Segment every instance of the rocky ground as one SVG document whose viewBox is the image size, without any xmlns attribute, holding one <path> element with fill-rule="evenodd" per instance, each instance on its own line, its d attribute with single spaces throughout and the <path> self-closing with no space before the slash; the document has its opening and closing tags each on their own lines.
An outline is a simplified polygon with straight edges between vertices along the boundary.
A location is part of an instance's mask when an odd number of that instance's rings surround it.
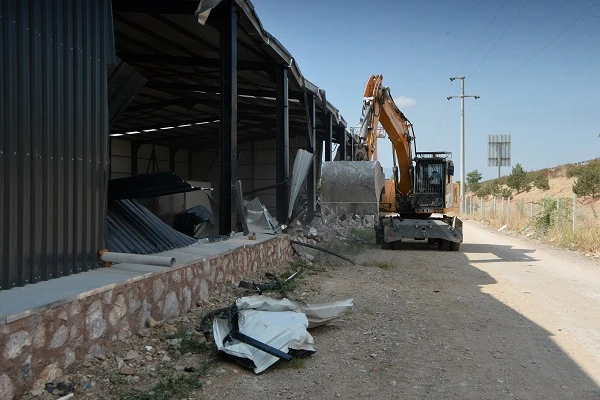
<svg viewBox="0 0 600 400">
<path fill-rule="evenodd" d="M 521 265 L 537 265 L 529 253 L 513 244 L 502 245 L 502 236 L 480 237 L 487 234 L 480 230 L 469 230 L 461 252 L 443 252 L 422 243 L 407 243 L 402 250 L 383 251 L 372 244 L 371 229 L 365 232 L 336 229 L 320 244 L 355 260 L 353 264 L 315 250 L 297 247 L 304 257 L 272 268 L 282 278 L 302 267 L 305 273 L 288 289 L 290 298 L 315 302 L 354 298 L 354 309 L 336 321 L 311 330 L 318 351 L 310 357 L 279 363 L 258 375 L 219 354 L 210 339 L 196 329 L 205 313 L 228 304 L 248 291 L 236 288 L 204 304 L 187 315 L 168 321 L 156 321 L 136 336 L 120 343 L 89 361 L 79 370 L 40 391 L 26 395 L 25 399 L 55 399 L 73 394 L 73 399 L 332 399 L 396 399 L 600 399 L 599 378 L 590 371 L 600 353 L 600 346 L 589 348 L 596 340 L 596 334 L 588 335 L 595 326 L 582 322 L 591 331 L 579 330 L 580 334 L 591 338 L 587 348 L 572 337 L 565 348 L 544 323 L 545 308 L 530 304 L 521 311 L 507 303 L 522 304 L 532 297 L 541 303 L 562 285 L 558 280 L 554 289 L 542 275 L 538 278 L 546 283 L 536 298 L 533 285 L 528 294 L 519 285 L 531 278 Z M 492 277 L 498 272 L 503 273 L 512 268 L 521 273 L 512 284 L 509 277 Z M 569 316 L 568 293 L 560 293 Z M 591 275 L 586 277 L 591 292 L 596 289 Z M 505 293 L 512 293 L 507 302 L 498 300 Z M 559 315 L 561 306 L 553 304 L 553 310 Z M 586 316 L 599 319 L 596 311 Z M 271 296 L 280 297 L 276 291 Z"/>
</svg>

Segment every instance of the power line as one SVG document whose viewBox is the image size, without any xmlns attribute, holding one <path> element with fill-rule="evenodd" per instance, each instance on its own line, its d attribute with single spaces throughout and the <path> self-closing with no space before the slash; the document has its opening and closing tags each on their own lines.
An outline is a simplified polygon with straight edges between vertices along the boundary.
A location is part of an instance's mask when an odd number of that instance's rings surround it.
<svg viewBox="0 0 600 400">
<path fill-rule="evenodd" d="M 446 101 L 442 112 L 439 119 L 433 139 L 434 141 L 436 140 L 441 129 L 441 126 L 449 104 L 450 103 Z M 449 95 L 449 91 L 448 89 L 448 93 Z"/>
<path fill-rule="evenodd" d="M 488 51 L 484 57 L 476 67 L 471 73 L 468 77 L 472 77 L 478 69 L 487 58 L 489 55 L 504 36 L 515 21 L 529 1 L 530 0 L 525 0 L 524 4 L 521 7 L 517 13 L 513 18 L 509 24 L 501 35 L 496 41 L 493 45 L 491 49 Z"/>
<path fill-rule="evenodd" d="M 531 61 L 560 37 L 569 29 L 582 18 L 595 6 L 600 2 L 600 0 L 598 0 L 589 7 L 580 15 L 566 27 L 557 35 L 535 53 L 521 65 L 516 69 L 507 75 L 502 79 L 495 84 L 490 90 L 490 91 L 494 88 L 502 83 L 520 70 Z"/>
<path fill-rule="evenodd" d="M 434 133 L 433 140 L 436 140 L 440 131 L 443 120 L 444 117 L 449 104 L 448 102 L 445 102 L 445 105 L 438 121 L 438 123 L 436 129 Z M 450 89 L 452 85 L 453 81 L 450 81 L 450 82 L 446 91 L 447 92 L 446 97 L 448 97 L 450 93 Z"/>
<path fill-rule="evenodd" d="M 463 63 L 460 67 L 458 72 L 457 73 L 457 74 L 461 72 L 462 69 L 473 54 L 482 40 L 488 32 L 492 25 L 494 23 L 500 12 L 503 8 L 507 1 L 508 0 L 504 0 L 504 1 L 485 30 L 471 51 Z"/>
<path fill-rule="evenodd" d="M 467 57 L 459 68 L 455 75 L 459 75 L 459 74 L 464 66 L 471 57 L 475 51 L 482 40 L 489 31 L 489 30 L 503 8 L 507 1 L 508 0 L 504 0 L 500 7 L 475 45 Z M 436 129 L 434 133 L 434 140 L 437 139 L 438 135 L 440 131 L 443 120 L 449 104 L 450 103 L 446 102 L 442 112 L 438 121 Z M 450 89 L 453 81 L 451 81 L 446 91 L 447 92 L 446 97 L 448 97 L 450 93 Z"/>
</svg>

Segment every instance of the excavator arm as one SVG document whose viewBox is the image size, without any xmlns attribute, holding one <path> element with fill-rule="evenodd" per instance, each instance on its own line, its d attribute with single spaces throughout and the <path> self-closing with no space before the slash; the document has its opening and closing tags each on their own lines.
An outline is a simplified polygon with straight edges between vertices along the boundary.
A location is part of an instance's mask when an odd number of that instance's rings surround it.
<svg viewBox="0 0 600 400">
<path fill-rule="evenodd" d="M 359 151 L 355 152 L 357 160 L 376 160 L 376 151 L 377 131 L 379 124 L 385 130 L 392 144 L 399 170 L 399 178 L 396 184 L 401 195 L 406 196 L 412 191 L 411 172 L 412 158 L 411 143 L 414 139 L 414 135 L 411 135 L 410 129 L 411 123 L 395 104 L 388 88 L 382 85 L 383 75 L 372 75 L 366 85 L 364 93 L 362 118 L 359 133 Z"/>
<path fill-rule="evenodd" d="M 455 205 L 456 185 L 452 183 L 453 167 L 449 152 L 415 152 L 413 157 L 414 134 L 411 123 L 396 105 L 388 88 L 382 85 L 382 75 L 372 75 L 366 84 L 363 101 L 363 109 L 359 130 L 356 134 L 353 161 L 329 161 L 323 163 L 321 181 L 322 186 L 320 203 L 323 212 L 335 215 L 360 215 L 375 214 L 377 219 L 375 230 L 376 241 L 385 249 L 394 248 L 405 239 L 426 240 L 428 244 L 437 244 L 439 249 L 457 251 L 463 241 L 462 220 L 445 214 Z M 392 180 L 384 180 L 383 170 L 377 158 L 377 131 L 381 125 L 393 145 L 395 174 Z"/>
</svg>

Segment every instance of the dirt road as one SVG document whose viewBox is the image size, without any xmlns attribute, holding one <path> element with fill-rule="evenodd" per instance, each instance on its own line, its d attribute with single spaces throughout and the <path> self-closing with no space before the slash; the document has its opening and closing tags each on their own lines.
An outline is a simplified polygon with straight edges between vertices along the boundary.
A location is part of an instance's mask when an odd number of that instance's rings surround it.
<svg viewBox="0 0 600 400">
<path fill-rule="evenodd" d="M 229 362 L 219 361 L 220 374 L 213 376 L 199 393 L 205 399 L 257 399 L 288 398 L 323 399 L 600 399 L 600 263 L 577 254 L 553 249 L 544 245 L 506 235 L 467 221 L 465 225 L 465 241 L 460 252 L 442 252 L 407 242 L 402 250 L 382 251 L 373 247 L 359 254 L 356 266 L 345 264 L 306 278 L 299 289 L 318 288 L 314 294 L 309 290 L 308 298 L 313 301 L 353 298 L 355 306 L 351 314 L 331 324 L 312 331 L 318 350 L 314 355 L 292 366 L 275 367 L 258 376 Z"/>
</svg>

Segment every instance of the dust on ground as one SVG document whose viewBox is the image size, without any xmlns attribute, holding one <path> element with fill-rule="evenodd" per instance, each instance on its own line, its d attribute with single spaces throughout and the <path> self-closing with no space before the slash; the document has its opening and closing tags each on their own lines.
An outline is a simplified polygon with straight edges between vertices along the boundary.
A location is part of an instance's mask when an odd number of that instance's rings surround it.
<svg viewBox="0 0 600 400">
<path fill-rule="evenodd" d="M 304 267 L 304 273 L 288 291 L 291 299 L 315 302 L 353 298 L 355 306 L 350 313 L 335 321 L 311 330 L 318 352 L 307 358 L 278 363 L 259 375 L 234 363 L 217 352 L 214 345 L 196 330 L 204 313 L 225 306 L 247 291 L 235 288 L 212 299 L 187 315 L 157 324 L 126 341 L 117 344 L 61 381 L 74 385 L 75 398 L 104 399 L 333 399 L 396 399 L 600 399 L 598 387 L 554 342 L 550 333 L 481 290 L 482 286 L 495 284 L 495 280 L 462 252 L 442 252 L 421 242 L 404 244 L 401 250 L 383 251 L 376 246 L 369 230 L 365 232 L 334 232 L 327 242 L 318 243 L 357 261 L 355 265 L 315 250 L 299 249 L 303 257 L 278 266 L 275 272 L 282 276 Z M 52 385 L 55 395 L 48 392 L 29 394 L 24 398 L 57 399 L 62 393 Z M 476 243 L 471 250 L 486 254 Z M 268 295 L 280 297 L 275 291 Z"/>
</svg>

